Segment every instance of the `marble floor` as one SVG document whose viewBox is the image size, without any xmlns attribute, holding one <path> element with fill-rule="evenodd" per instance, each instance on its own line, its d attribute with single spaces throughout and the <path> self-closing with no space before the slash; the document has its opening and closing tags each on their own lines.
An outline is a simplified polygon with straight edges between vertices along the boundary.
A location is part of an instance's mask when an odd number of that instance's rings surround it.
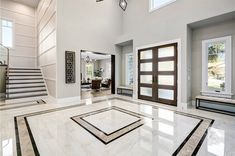
<svg viewBox="0 0 235 156">
<path fill-rule="evenodd" d="M 81 99 L 86 99 L 98 97 L 104 96 L 111 95 L 111 89 L 104 88 L 100 88 L 102 89 L 97 91 L 90 89 L 82 89 L 81 92 Z"/>
<path fill-rule="evenodd" d="M 75 103 L 56 103 L 52 101 L 39 105 L 32 105 L 29 107 L 18 107 L 4 110 L 0 110 L 0 156 L 11 156 L 15 155 L 22 156 L 78 156 L 128 156 L 132 155 L 141 156 L 159 156 L 178 155 L 221 156 L 235 156 L 235 117 L 209 112 L 194 109 L 193 107 L 186 110 L 179 110 L 175 107 L 160 104 L 141 100 L 136 100 L 126 97 L 111 95 L 109 96 L 83 100 Z"/>
</svg>

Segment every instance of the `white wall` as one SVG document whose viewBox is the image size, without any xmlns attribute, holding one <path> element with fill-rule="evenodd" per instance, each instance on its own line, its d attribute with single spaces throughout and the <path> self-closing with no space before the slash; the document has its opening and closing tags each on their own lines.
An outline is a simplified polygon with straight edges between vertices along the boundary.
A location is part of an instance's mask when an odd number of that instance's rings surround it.
<svg viewBox="0 0 235 156">
<path fill-rule="evenodd" d="M 46 82 L 49 93 L 51 96 L 56 97 L 56 73 L 57 63 L 56 56 L 57 58 L 56 49 L 56 0 L 41 0 L 38 6 L 37 11 L 37 16 L 38 46 L 38 65 L 42 70 L 44 78 Z"/>
<path fill-rule="evenodd" d="M 232 36 L 232 63 L 233 63 L 232 67 L 232 71 L 233 75 L 231 75 L 232 77 L 232 93 L 235 94 L 235 61 L 234 63 L 235 57 L 235 20 L 225 22 L 224 20 L 222 23 L 206 26 L 202 26 L 204 27 L 194 29 L 192 32 L 192 82 L 192 98 L 195 99 L 195 96 L 200 95 L 201 88 L 202 84 L 202 57 L 202 40 L 206 40 L 216 38 L 227 36 Z"/>
<path fill-rule="evenodd" d="M 58 61 L 57 68 L 60 69 L 57 73 L 57 92 L 58 98 L 79 97 L 80 95 L 80 68 L 76 68 L 76 84 L 65 84 L 65 79 L 64 54 L 66 50 L 75 51 L 76 53 L 76 66 L 79 67 L 80 65 L 80 51 L 81 49 L 115 54 L 115 48 L 114 44 L 117 37 L 121 35 L 122 12 L 118 5 L 118 1 L 109 0 L 98 3 L 93 0 L 72 0 L 68 2 L 62 0 L 57 2 L 57 63 Z M 120 57 L 116 57 L 117 59 Z"/>
<path fill-rule="evenodd" d="M 149 10 L 149 0 L 129 0 L 127 10 L 123 14 L 123 35 L 118 38 L 118 42 L 122 42 L 126 40 L 130 40 L 133 39 L 133 45 L 134 49 L 145 45 L 157 43 L 171 40 L 180 39 L 181 43 L 180 47 L 181 51 L 179 51 L 181 57 L 180 64 L 180 75 L 178 84 L 181 89 L 181 93 L 178 100 L 180 108 L 186 106 L 190 99 L 191 90 L 189 90 L 191 83 L 190 67 L 188 48 L 187 37 L 188 33 L 187 24 L 204 19 L 226 13 L 230 12 L 235 10 L 235 1 L 233 0 L 192 0 L 179 0 L 165 7 L 150 13 Z M 137 86 L 135 82 L 134 86 Z M 137 90 L 137 87 L 133 89 Z M 138 96 L 134 95 L 136 97 Z"/>
<path fill-rule="evenodd" d="M 13 21 L 14 31 L 14 36 L 13 34 L 14 42 L 14 46 L 10 51 L 10 66 L 13 67 L 36 67 L 37 65 L 37 60 L 36 62 L 37 54 L 37 49 L 36 44 L 37 46 L 36 16 L 35 9 L 31 7 L 22 4 L 9 0 L 1 0 L 0 4 L 0 18 L 8 20 Z M 0 39 L 1 41 L 1 36 Z"/>
</svg>

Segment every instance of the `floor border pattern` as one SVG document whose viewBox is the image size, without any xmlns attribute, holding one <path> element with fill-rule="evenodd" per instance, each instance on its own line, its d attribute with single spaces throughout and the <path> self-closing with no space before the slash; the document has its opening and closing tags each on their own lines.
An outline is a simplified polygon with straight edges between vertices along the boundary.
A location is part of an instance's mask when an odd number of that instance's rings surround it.
<svg viewBox="0 0 235 156">
<path fill-rule="evenodd" d="M 84 106 L 86 105 L 85 101 L 84 103 L 58 108 L 46 110 L 17 116 L 14 117 L 15 126 L 16 144 L 17 155 L 20 156 L 40 156 L 40 154 L 37 148 L 37 146 L 30 128 L 30 126 L 27 120 L 28 117 L 35 116 L 48 113 L 55 112 L 68 109 L 73 108 Z M 169 110 L 173 111 L 177 114 L 193 118 L 199 119 L 200 121 L 197 125 L 185 139 L 172 155 L 174 156 L 177 155 L 187 156 L 190 155 L 196 155 L 202 144 L 206 136 L 207 136 L 208 130 L 212 125 L 215 121 L 212 119 L 207 118 L 191 114 L 181 112 L 172 110 L 171 109 L 163 108 Z M 153 110 L 154 109 L 162 108 L 161 107 L 150 105 L 152 104 L 147 104 L 130 100 L 124 99 L 117 97 L 112 97 L 114 98 L 110 98 L 103 100 L 101 100 L 93 101 L 92 104 L 97 104 L 97 103 L 106 101 L 111 100 L 120 100 L 139 105 L 145 105 L 152 106 Z M 153 119 L 153 117 L 148 116 L 134 112 L 140 116 L 145 117 L 149 117 Z"/>
</svg>

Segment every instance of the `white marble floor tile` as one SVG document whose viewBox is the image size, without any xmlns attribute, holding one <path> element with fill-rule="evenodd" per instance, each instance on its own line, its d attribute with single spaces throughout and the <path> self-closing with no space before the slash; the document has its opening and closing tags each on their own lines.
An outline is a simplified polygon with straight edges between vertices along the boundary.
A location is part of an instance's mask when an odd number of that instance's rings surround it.
<svg viewBox="0 0 235 156">
<path fill-rule="evenodd" d="M 16 156 L 18 151 L 16 144 L 15 126 L 14 117 L 20 115 L 43 111 L 47 111 L 42 113 L 37 113 L 32 116 L 26 117 L 38 151 L 43 156 L 71 156 L 75 155 L 88 156 L 127 156 L 132 155 L 141 156 L 156 155 L 163 156 L 172 155 L 179 147 L 186 138 L 200 122 L 200 119 L 194 118 L 177 113 L 175 107 L 167 106 L 160 104 L 139 100 L 133 100 L 133 102 L 124 101 L 117 99 L 111 99 L 100 97 L 94 100 L 104 100 L 97 103 L 93 103 L 93 99 L 89 99 L 73 103 L 66 103 L 60 104 L 53 102 L 46 104 L 0 111 L 0 156 Z M 70 119 L 72 117 L 81 114 L 103 109 L 111 106 L 115 106 L 130 111 L 154 118 L 154 120 L 149 120 L 142 126 L 122 136 L 106 145 L 93 136 L 88 131 Z M 209 129 L 205 139 L 196 154 L 202 156 L 206 155 L 211 156 L 217 155 L 226 156 L 231 156 L 235 155 L 235 117 L 193 109 L 184 110 L 184 113 L 215 119 L 214 123 Z M 135 117 L 118 113 L 114 111 L 110 111 L 92 118 L 91 116 L 85 119 L 107 132 L 111 132 L 120 127 L 135 121 Z M 161 108 L 155 109 L 150 105 L 158 106 Z M 21 146 L 28 146 L 21 142 Z M 143 103 L 139 105 L 134 103 L 136 102 Z M 124 97 L 123 99 L 132 100 Z M 109 96 L 111 98 L 116 96 Z"/>
</svg>

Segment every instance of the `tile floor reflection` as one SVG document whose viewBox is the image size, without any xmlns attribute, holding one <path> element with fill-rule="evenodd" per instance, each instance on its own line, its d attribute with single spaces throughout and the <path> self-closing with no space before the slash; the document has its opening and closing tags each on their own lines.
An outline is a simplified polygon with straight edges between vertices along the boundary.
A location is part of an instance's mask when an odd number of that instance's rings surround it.
<svg viewBox="0 0 235 156">
<path fill-rule="evenodd" d="M 163 106 L 155 107 L 159 104 L 138 100 L 132 100 L 128 98 L 123 98 L 118 96 L 118 98 L 114 97 L 106 98 L 84 100 L 79 104 L 56 104 L 33 106 L 29 108 L 20 108 L 4 111 L 0 111 L 0 119 L 1 123 L 0 127 L 1 133 L 0 137 L 1 141 L 0 155 L 5 156 L 9 156 L 16 155 L 20 153 L 24 156 L 31 156 L 39 154 L 43 156 L 49 156 L 53 155 L 60 156 L 87 155 L 91 156 L 128 155 L 141 155 L 145 156 L 150 155 L 154 155 L 165 156 L 174 154 L 183 155 L 189 155 L 193 154 L 202 155 L 234 155 L 235 143 L 235 128 L 234 117 L 192 109 L 187 110 L 188 113 L 176 111 L 174 107 Z M 117 139 L 108 144 L 104 144 L 88 131 L 70 119 L 71 117 L 111 107 L 118 107 L 125 110 L 133 112 L 143 117 L 144 115 L 154 120 L 146 120 L 143 125 L 128 133 L 121 136 Z M 111 133 L 124 126 L 135 122 L 138 118 L 124 114 L 112 111 L 97 115 L 85 118 L 87 122 L 94 124 L 97 127 L 108 133 Z M 203 135 L 209 129 L 204 141 L 202 142 Z M 212 126 L 210 118 L 216 119 Z M 18 130 L 15 131 L 15 123 L 16 123 Z M 15 115 L 17 123 L 13 121 Z"/>
</svg>

